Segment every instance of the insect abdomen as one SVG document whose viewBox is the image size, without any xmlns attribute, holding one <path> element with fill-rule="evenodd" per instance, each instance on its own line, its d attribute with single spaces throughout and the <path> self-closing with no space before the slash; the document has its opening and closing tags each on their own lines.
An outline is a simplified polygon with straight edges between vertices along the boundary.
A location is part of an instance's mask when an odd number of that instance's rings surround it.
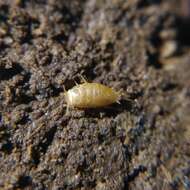
<svg viewBox="0 0 190 190">
<path fill-rule="evenodd" d="M 99 107 L 106 106 L 115 102 L 119 99 L 119 96 L 117 92 L 116 92 L 112 89 L 103 85 L 96 83 L 85 83 L 80 85 L 79 85 L 69 90 L 66 94 L 66 99 L 68 106 L 72 107 L 85 108 L 94 108 Z"/>
</svg>

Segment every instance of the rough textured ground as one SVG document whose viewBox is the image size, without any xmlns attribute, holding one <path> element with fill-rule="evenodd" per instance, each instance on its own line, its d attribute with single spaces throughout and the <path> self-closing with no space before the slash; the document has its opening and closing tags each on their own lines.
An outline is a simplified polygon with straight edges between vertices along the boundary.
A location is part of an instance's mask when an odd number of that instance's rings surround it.
<svg viewBox="0 0 190 190">
<path fill-rule="evenodd" d="M 34 0 L 0 0 L 0 189 L 29 189 L 100 190 L 120 190 L 124 189 L 139 190 L 186 190 L 190 189 L 190 64 L 190 48 L 188 12 L 184 15 L 179 1 L 139 0 Z M 96 81 L 112 87 L 118 90 L 123 88 L 124 96 L 120 105 L 114 105 L 108 108 L 83 110 L 71 110 L 66 117 L 65 112 L 65 102 L 63 98 L 64 86 L 68 89 L 75 85 L 74 80 L 80 82 L 77 73 L 83 74 L 90 81 Z"/>
</svg>

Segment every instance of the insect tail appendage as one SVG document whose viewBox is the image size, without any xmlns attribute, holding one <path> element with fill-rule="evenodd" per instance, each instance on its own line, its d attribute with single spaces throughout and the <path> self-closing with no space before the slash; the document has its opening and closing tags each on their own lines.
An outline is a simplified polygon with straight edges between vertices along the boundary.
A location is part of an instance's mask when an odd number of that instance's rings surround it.
<svg viewBox="0 0 190 190">
<path fill-rule="evenodd" d="M 116 101 L 119 105 L 120 104 L 122 103 L 119 101 L 124 100 L 125 100 L 129 102 L 133 102 L 133 100 L 132 100 L 125 94 L 123 89 L 121 89 L 117 92 L 118 94 L 118 100 Z"/>
<path fill-rule="evenodd" d="M 122 99 L 123 95 L 124 94 L 123 89 L 121 89 L 116 93 L 118 94 L 118 98 L 116 102 L 116 103 L 121 104 L 120 100 Z"/>
</svg>

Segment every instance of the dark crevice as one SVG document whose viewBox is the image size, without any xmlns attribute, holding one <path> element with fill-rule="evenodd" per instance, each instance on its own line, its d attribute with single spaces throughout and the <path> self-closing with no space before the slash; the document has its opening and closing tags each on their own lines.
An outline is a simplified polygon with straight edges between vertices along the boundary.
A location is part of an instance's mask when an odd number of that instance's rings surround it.
<svg viewBox="0 0 190 190">
<path fill-rule="evenodd" d="M 50 87 L 52 91 L 51 93 L 51 97 L 55 97 L 59 96 L 59 94 L 63 92 L 63 88 L 56 88 L 55 86 L 51 85 Z"/>
<path fill-rule="evenodd" d="M 15 64 L 14 64 L 12 68 L 8 68 L 8 69 L 0 67 L 0 80 L 8 80 L 15 76 L 16 75 L 20 73 L 24 70 L 21 66 L 21 65 L 17 63 Z"/>
<path fill-rule="evenodd" d="M 31 102 L 32 101 L 36 100 L 36 98 L 35 97 L 30 95 L 31 94 L 27 94 L 28 91 L 30 91 L 30 88 L 29 81 L 31 77 L 31 73 L 27 72 L 29 73 L 25 73 L 24 76 L 23 80 L 18 83 L 19 86 L 22 86 L 22 92 L 18 98 L 17 101 L 18 103 L 22 103 L 27 104 Z"/>
<path fill-rule="evenodd" d="M 190 40 L 189 36 L 190 32 L 190 19 L 186 19 L 178 18 L 176 23 L 177 27 L 177 41 L 178 41 L 180 45 L 186 46 L 190 46 Z"/>
<path fill-rule="evenodd" d="M 153 4 L 157 4 L 161 3 L 161 0 L 142 0 L 138 2 L 137 7 L 140 8 L 147 7 L 148 6 L 152 6 Z"/>
<path fill-rule="evenodd" d="M 68 41 L 69 36 L 67 36 L 64 34 L 58 34 L 54 36 L 53 35 L 52 40 L 56 40 L 55 41 L 62 44 L 63 43 L 67 41 Z"/>
<path fill-rule="evenodd" d="M 9 10 L 9 9 L 8 5 L 1 5 L 0 8 L 0 22 L 3 22 L 1 21 L 6 22 L 7 21 L 7 17 Z"/>
<path fill-rule="evenodd" d="M 13 143 L 9 140 L 6 141 L 6 142 L 1 145 L 0 150 L 1 151 L 2 151 L 8 154 L 11 154 L 14 147 L 13 148 Z"/>
<path fill-rule="evenodd" d="M 0 117 L 0 151 L 1 151 L 7 154 L 11 154 L 13 149 L 14 149 L 14 145 L 11 140 L 11 137 L 10 132 L 8 128 L 8 126 L 3 124 L 3 119 L 1 119 L 1 114 Z"/>
<path fill-rule="evenodd" d="M 162 90 L 165 91 L 171 91 L 177 88 L 178 86 L 178 84 L 174 83 L 167 82 L 162 85 Z"/>
<path fill-rule="evenodd" d="M 20 176 L 18 180 L 18 184 L 17 182 L 18 186 L 18 188 L 24 188 L 31 185 L 32 183 L 32 178 L 29 176 Z"/>
<path fill-rule="evenodd" d="M 19 0 L 19 1 L 18 5 L 22 8 L 28 7 L 27 6 L 27 4 L 31 3 L 32 4 L 36 4 L 43 5 L 47 4 L 47 0 Z"/>
<path fill-rule="evenodd" d="M 33 96 L 30 96 L 26 94 L 23 92 L 23 93 L 18 96 L 20 97 L 16 97 L 15 100 L 17 104 L 29 104 L 31 102 L 36 100 L 37 99 Z"/>
<path fill-rule="evenodd" d="M 82 12 L 82 8 L 79 12 L 78 10 L 77 15 L 75 15 L 76 13 L 72 13 L 72 10 L 70 6 L 69 8 L 65 6 L 59 11 L 63 13 L 63 21 L 64 23 L 69 25 L 71 28 L 73 33 L 76 29 L 77 29 L 81 19 L 83 11 Z"/>
<path fill-rule="evenodd" d="M 42 154 L 43 156 L 47 151 L 49 146 L 51 145 L 54 138 L 54 136 L 57 130 L 57 126 L 52 127 L 49 131 L 48 130 L 45 134 L 42 140 L 41 141 L 35 148 L 33 156 L 34 156 L 33 158 L 34 160 L 34 162 L 37 166 L 40 162 L 40 158 Z"/>
<path fill-rule="evenodd" d="M 24 125 L 30 121 L 30 119 L 28 115 L 24 115 L 21 119 L 22 120 L 18 120 L 20 121 L 15 124 L 17 124 Z"/>
<path fill-rule="evenodd" d="M 130 130 L 129 133 L 131 137 L 132 140 L 133 138 L 136 142 L 140 136 L 144 133 L 146 129 L 145 128 L 146 119 L 144 115 L 140 115 L 138 120 L 136 124 L 135 123 L 135 127 Z"/>
<path fill-rule="evenodd" d="M 151 66 L 153 66 L 157 69 L 161 69 L 162 67 L 163 66 L 159 63 L 158 59 L 159 61 L 159 54 L 157 53 L 151 54 L 153 53 L 147 52 L 147 56 L 148 60 L 147 62 L 148 64 L 146 65 Z"/>
<path fill-rule="evenodd" d="M 138 167 L 133 169 L 133 171 L 129 173 L 126 177 L 124 181 L 125 185 L 125 189 L 128 189 L 129 184 L 132 180 L 133 182 L 135 178 L 139 176 L 139 174 L 145 172 L 146 171 L 146 167 L 141 165 L 139 166 Z"/>
</svg>

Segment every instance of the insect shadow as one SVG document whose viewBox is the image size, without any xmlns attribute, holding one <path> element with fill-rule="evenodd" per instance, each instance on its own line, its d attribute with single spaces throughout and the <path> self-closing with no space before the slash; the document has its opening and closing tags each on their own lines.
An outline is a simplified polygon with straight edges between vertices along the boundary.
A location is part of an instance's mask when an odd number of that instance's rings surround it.
<svg viewBox="0 0 190 190">
<path fill-rule="evenodd" d="M 104 117 L 112 117 L 118 115 L 118 114 L 123 112 L 126 111 L 131 112 L 133 108 L 133 104 L 134 104 L 132 100 L 120 100 L 120 104 L 116 103 L 113 104 L 109 106 L 102 108 L 91 108 L 85 109 L 85 117 L 97 117 L 95 118 Z"/>
</svg>

